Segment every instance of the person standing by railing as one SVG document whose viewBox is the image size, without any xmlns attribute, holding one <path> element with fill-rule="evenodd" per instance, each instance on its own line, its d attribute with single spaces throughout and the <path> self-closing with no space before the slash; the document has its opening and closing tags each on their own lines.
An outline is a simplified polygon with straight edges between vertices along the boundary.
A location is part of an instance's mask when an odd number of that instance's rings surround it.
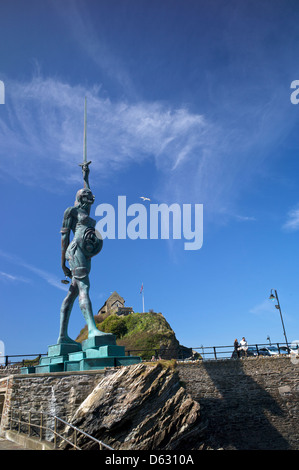
<svg viewBox="0 0 299 470">
<path fill-rule="evenodd" d="M 242 337 L 242 340 L 240 342 L 240 348 L 243 352 L 244 350 L 244 355 L 247 357 L 248 344 L 245 338 L 246 337 Z"/>
<path fill-rule="evenodd" d="M 238 340 L 236 339 L 235 338 L 234 345 L 234 357 L 235 355 L 238 359 L 240 357 L 239 344 Z"/>
</svg>

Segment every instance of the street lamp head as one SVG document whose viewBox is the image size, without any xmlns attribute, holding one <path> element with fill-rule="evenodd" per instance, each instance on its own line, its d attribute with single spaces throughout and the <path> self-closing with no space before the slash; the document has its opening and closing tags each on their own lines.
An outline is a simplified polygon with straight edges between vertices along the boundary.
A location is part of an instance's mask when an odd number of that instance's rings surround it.
<svg viewBox="0 0 299 470">
<path fill-rule="evenodd" d="M 275 289 L 271 289 L 270 292 L 269 300 L 270 298 L 270 300 L 274 300 L 278 297 L 276 297 L 276 293 Z M 273 292 L 274 290 L 274 294 Z"/>
</svg>

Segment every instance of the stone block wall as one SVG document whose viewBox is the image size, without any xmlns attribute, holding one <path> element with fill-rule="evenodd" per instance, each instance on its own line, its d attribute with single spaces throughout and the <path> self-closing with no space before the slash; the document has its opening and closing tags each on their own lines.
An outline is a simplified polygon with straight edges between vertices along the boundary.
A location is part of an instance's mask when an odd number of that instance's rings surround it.
<svg viewBox="0 0 299 470">
<path fill-rule="evenodd" d="M 207 420 L 206 439 L 210 442 L 212 447 L 230 449 L 299 449 L 299 364 L 292 362 L 289 357 L 259 357 L 240 360 L 203 361 L 195 363 L 178 364 L 180 378 L 193 398 L 200 403 L 202 417 Z"/>
<path fill-rule="evenodd" d="M 202 420 L 206 423 L 204 441 L 209 448 L 238 449 L 299 450 L 299 364 L 293 362 L 287 357 L 260 357 L 240 360 L 224 360 L 189 363 L 179 363 L 177 367 L 181 381 L 192 398 L 200 403 Z M 7 430 L 11 408 L 35 411 L 42 411 L 56 415 L 68 421 L 78 407 L 104 376 L 115 373 L 118 369 L 107 369 L 99 371 L 64 373 L 21 375 L 13 375 L 1 380 L 2 386 L 7 385 L 1 423 L 1 432 Z"/>
<path fill-rule="evenodd" d="M 11 409 L 28 411 L 43 412 L 58 416 L 68 422 L 74 412 L 104 376 L 115 372 L 115 369 L 105 370 L 64 373 L 21 375 L 12 375 L 7 378 L 7 389 L 2 414 L 0 433 L 2 433 L 8 428 Z"/>
</svg>

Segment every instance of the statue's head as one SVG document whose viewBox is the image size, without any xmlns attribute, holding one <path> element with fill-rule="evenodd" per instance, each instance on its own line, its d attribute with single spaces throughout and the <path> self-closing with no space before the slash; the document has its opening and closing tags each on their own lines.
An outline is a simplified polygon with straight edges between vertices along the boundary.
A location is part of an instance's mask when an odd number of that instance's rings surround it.
<svg viewBox="0 0 299 470">
<path fill-rule="evenodd" d="M 90 189 L 86 188 L 83 188 L 78 191 L 76 195 L 75 206 L 77 207 L 88 208 L 94 203 L 95 197 Z"/>
</svg>

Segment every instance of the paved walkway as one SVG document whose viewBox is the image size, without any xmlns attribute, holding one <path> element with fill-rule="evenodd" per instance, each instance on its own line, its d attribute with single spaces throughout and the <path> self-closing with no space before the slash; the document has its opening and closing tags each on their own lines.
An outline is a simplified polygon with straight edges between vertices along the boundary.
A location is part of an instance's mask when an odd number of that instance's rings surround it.
<svg viewBox="0 0 299 470">
<path fill-rule="evenodd" d="M 0 437 L 0 451 L 5 450 L 29 450 L 19 445 L 13 442 Z"/>
</svg>

